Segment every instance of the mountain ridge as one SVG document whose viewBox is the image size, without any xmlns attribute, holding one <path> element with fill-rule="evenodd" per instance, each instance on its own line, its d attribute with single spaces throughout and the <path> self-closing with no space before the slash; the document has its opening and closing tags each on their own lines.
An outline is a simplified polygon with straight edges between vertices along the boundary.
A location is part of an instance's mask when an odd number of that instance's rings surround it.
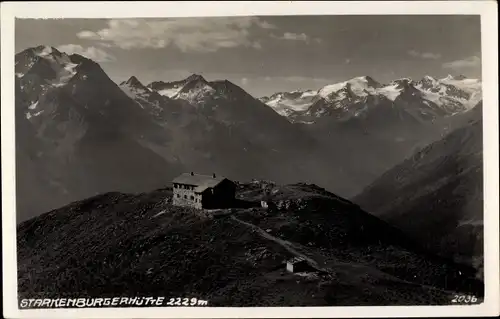
<svg viewBox="0 0 500 319">
<path fill-rule="evenodd" d="M 430 76 L 425 76 L 420 80 L 415 81 L 409 78 L 396 79 L 387 84 L 381 84 L 369 76 L 356 77 L 346 81 L 327 85 L 315 91 L 311 90 L 276 93 L 268 97 L 258 98 L 279 113 L 293 122 L 313 123 L 315 118 L 320 117 L 330 109 L 349 107 L 353 99 L 359 101 L 368 96 L 374 96 L 378 99 L 387 99 L 396 104 L 400 100 L 412 100 L 416 94 L 422 107 L 428 106 L 426 112 L 435 111 L 449 115 L 466 112 L 470 110 L 481 99 L 481 82 L 476 79 L 469 79 L 462 75 L 455 77 L 451 76 L 441 79 L 436 79 Z M 312 122 L 301 119 L 306 116 L 312 117 Z M 318 103 L 326 105 L 318 110 Z"/>
</svg>

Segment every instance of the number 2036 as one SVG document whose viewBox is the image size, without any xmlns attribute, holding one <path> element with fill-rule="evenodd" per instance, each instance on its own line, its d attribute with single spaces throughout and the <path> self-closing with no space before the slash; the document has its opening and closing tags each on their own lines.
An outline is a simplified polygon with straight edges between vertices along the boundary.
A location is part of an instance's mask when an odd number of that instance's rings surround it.
<svg viewBox="0 0 500 319">
<path fill-rule="evenodd" d="M 478 301 L 477 297 L 470 295 L 454 295 L 451 302 L 454 303 L 470 304 L 477 303 Z"/>
</svg>

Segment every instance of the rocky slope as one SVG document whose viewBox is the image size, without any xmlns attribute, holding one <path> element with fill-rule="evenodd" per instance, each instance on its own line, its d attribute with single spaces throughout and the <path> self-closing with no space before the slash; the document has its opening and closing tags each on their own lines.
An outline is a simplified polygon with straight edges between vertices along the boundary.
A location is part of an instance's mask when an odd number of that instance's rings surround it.
<svg viewBox="0 0 500 319">
<path fill-rule="evenodd" d="M 484 284 L 472 278 L 473 270 L 427 253 L 389 225 L 366 213 L 353 204 L 314 185 L 296 184 L 281 186 L 270 183 L 239 184 L 237 192 L 239 202 L 259 204 L 263 194 L 262 189 L 267 187 L 267 198 L 275 204 L 270 208 L 236 208 L 211 215 L 185 208 L 173 207 L 169 202 L 171 191 L 167 189 L 139 194 L 108 193 L 77 202 L 21 223 L 17 230 L 19 291 L 21 298 L 48 298 L 64 295 L 68 297 L 124 296 L 187 296 L 209 301 L 209 306 L 322 306 L 450 304 L 455 292 L 472 294 L 481 299 Z M 286 273 L 283 262 L 293 256 L 303 256 L 309 263 L 309 269 L 296 274 Z"/>
</svg>

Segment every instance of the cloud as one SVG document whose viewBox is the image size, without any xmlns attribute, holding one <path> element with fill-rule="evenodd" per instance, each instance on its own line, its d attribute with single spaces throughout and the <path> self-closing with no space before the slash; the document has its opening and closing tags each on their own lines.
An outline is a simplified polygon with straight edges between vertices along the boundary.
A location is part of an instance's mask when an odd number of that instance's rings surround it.
<svg viewBox="0 0 500 319">
<path fill-rule="evenodd" d="M 99 42 L 101 43 L 98 43 L 98 45 L 106 48 L 111 48 L 112 46 L 111 44 L 103 42 Z"/>
<path fill-rule="evenodd" d="M 423 59 L 437 59 L 441 58 L 441 54 L 437 53 L 427 52 L 420 52 L 415 50 L 411 50 L 407 52 L 410 56 Z"/>
<path fill-rule="evenodd" d="M 304 42 L 309 43 L 312 41 L 318 43 L 322 43 L 322 39 L 318 38 L 312 38 L 307 35 L 308 34 L 303 33 L 299 33 L 285 32 L 282 36 L 271 35 L 271 37 L 278 39 L 292 41 L 300 41 Z"/>
<path fill-rule="evenodd" d="M 255 29 L 273 29 L 275 26 L 256 17 L 212 17 L 208 18 L 187 18 L 165 19 L 113 19 L 108 22 L 108 27 L 95 32 L 87 30 L 77 33 L 78 37 L 82 39 L 93 40 L 114 45 L 123 49 L 158 48 L 164 48 L 171 45 L 177 47 L 183 52 L 214 52 L 220 49 L 239 47 L 261 48 L 261 44 L 251 36 L 251 31 Z"/>
<path fill-rule="evenodd" d="M 301 41 L 306 41 L 308 40 L 308 36 L 304 33 L 299 34 L 295 33 L 285 32 L 281 38 L 286 40 Z"/>
<path fill-rule="evenodd" d="M 442 64 L 443 68 L 457 69 L 464 68 L 479 67 L 481 64 L 481 59 L 477 56 L 472 56 L 461 60 L 457 60 L 449 62 Z"/>
<path fill-rule="evenodd" d="M 68 54 L 79 54 L 95 61 L 96 62 L 109 62 L 115 60 L 114 56 L 113 56 L 106 52 L 98 48 L 92 46 L 85 48 L 83 46 L 75 44 L 64 44 L 66 45 L 61 45 L 57 47 L 58 50 L 64 52 Z"/>
</svg>

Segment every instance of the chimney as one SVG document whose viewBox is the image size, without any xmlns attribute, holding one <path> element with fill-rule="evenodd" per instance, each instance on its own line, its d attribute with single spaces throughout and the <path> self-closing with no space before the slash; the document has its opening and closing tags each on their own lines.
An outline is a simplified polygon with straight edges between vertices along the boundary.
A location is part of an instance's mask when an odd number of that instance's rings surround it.
<svg viewBox="0 0 500 319">
<path fill-rule="evenodd" d="M 189 173 L 192 175 L 190 176 L 194 176 L 194 172 Z"/>
<path fill-rule="evenodd" d="M 216 175 L 217 174 L 213 173 L 213 178 L 216 178 Z"/>
</svg>

